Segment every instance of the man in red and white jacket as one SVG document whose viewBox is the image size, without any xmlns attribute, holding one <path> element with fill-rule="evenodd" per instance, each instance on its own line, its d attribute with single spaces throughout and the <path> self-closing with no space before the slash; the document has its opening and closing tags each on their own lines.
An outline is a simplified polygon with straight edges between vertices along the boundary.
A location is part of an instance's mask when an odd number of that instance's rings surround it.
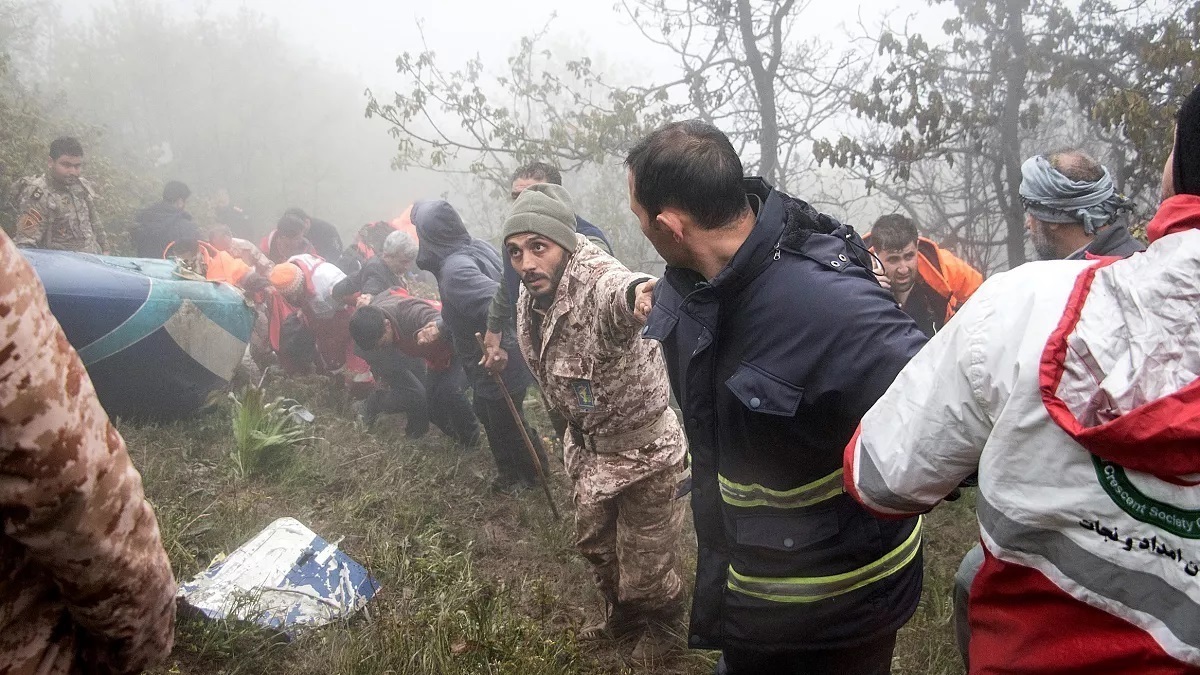
<svg viewBox="0 0 1200 675">
<path fill-rule="evenodd" d="M 930 510 L 972 472 L 979 472 L 978 516 L 986 559 L 970 593 L 971 673 L 1200 673 L 1200 325 L 1195 308 L 1200 301 L 1200 87 L 1186 100 L 1177 125 L 1175 149 L 1164 170 L 1163 203 L 1148 227 L 1148 251 L 1123 260 L 1039 262 L 991 278 L 910 363 L 866 416 L 845 457 L 845 487 L 866 507 L 881 516 L 906 516 Z"/>
</svg>

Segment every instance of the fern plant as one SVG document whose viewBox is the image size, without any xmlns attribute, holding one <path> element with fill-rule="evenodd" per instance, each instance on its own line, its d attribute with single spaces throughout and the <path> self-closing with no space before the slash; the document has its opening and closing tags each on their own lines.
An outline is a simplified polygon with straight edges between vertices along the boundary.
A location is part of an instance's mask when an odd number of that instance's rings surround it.
<svg viewBox="0 0 1200 675">
<path fill-rule="evenodd" d="M 248 386 L 243 390 L 240 398 L 230 391 L 229 396 L 232 402 L 232 426 L 234 438 L 234 445 L 230 453 L 235 477 L 243 479 L 265 472 L 276 470 L 290 461 L 292 450 L 299 445 L 316 439 L 300 420 L 301 413 L 308 413 L 296 401 L 279 397 L 269 401 L 263 387 Z"/>
</svg>

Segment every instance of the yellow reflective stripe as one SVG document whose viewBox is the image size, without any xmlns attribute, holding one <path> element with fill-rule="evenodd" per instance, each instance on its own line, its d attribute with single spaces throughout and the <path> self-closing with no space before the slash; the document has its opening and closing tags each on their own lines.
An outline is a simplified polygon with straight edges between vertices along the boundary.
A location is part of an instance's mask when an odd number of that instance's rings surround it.
<svg viewBox="0 0 1200 675">
<path fill-rule="evenodd" d="M 778 508 L 800 508 L 812 505 L 844 493 L 843 470 L 839 469 L 829 475 L 793 489 L 784 491 L 770 489 L 758 484 L 740 484 L 718 475 L 722 500 L 731 505 L 741 507 L 768 506 Z"/>
<path fill-rule="evenodd" d="M 857 569 L 842 574 L 817 577 L 789 577 L 785 578 L 753 577 L 740 574 L 730 565 L 727 584 L 729 589 L 747 595 L 774 602 L 805 603 L 815 602 L 851 592 L 887 577 L 903 569 L 915 558 L 920 549 L 923 518 L 919 518 L 916 527 L 903 543 L 877 560 Z"/>
</svg>

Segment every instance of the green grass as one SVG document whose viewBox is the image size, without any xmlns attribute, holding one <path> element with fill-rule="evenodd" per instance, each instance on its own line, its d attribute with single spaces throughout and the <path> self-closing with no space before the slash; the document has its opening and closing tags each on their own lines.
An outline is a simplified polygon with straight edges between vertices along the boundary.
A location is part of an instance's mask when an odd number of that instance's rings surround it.
<svg viewBox="0 0 1200 675">
<path fill-rule="evenodd" d="M 164 542 L 178 580 L 190 579 L 220 553 L 229 553 L 278 517 L 293 516 L 330 541 L 344 536 L 340 547 L 371 570 L 384 588 L 365 610 L 346 623 L 313 630 L 290 642 L 252 625 L 180 617 L 174 654 L 156 673 L 384 674 L 583 674 L 652 672 L 673 675 L 711 673 L 715 654 L 694 651 L 640 670 L 626 658 L 633 644 L 581 645 L 574 632 L 597 616 L 599 601 L 586 563 L 573 551 L 569 486 L 559 467 L 551 482 L 563 520 L 555 523 L 539 490 L 514 497 L 494 495 L 488 489 L 494 471 L 487 451 L 463 456 L 436 432 L 416 443 L 403 440 L 401 419 L 383 417 L 372 436 L 356 429 L 342 394 L 320 377 L 270 384 L 262 405 L 278 396 L 294 398 L 318 415 L 316 424 L 305 432 L 319 440 L 288 447 L 287 460 L 272 471 L 251 472 L 242 479 L 229 458 L 235 446 L 228 412 L 217 412 L 186 422 L 157 426 L 120 425 L 158 515 Z M 950 583 L 960 557 L 978 537 L 970 502 L 964 500 L 940 508 L 928 517 L 925 539 L 926 586 L 920 609 L 901 633 L 893 672 L 901 674 L 961 674 L 950 625 Z M 681 545 L 689 576 L 694 565 L 694 535 L 689 524 Z M 550 427 L 534 397 L 528 404 L 537 427 L 548 434 Z"/>
</svg>

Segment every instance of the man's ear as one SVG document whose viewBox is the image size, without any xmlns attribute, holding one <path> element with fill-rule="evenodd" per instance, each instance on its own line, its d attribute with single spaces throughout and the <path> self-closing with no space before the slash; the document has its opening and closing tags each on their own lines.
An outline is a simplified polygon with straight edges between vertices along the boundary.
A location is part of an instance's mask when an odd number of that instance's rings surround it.
<svg viewBox="0 0 1200 675">
<path fill-rule="evenodd" d="M 673 209 L 667 209 L 656 215 L 656 222 L 659 227 L 671 233 L 673 240 L 678 243 L 682 242 L 685 227 L 686 217 L 681 213 Z"/>
</svg>

